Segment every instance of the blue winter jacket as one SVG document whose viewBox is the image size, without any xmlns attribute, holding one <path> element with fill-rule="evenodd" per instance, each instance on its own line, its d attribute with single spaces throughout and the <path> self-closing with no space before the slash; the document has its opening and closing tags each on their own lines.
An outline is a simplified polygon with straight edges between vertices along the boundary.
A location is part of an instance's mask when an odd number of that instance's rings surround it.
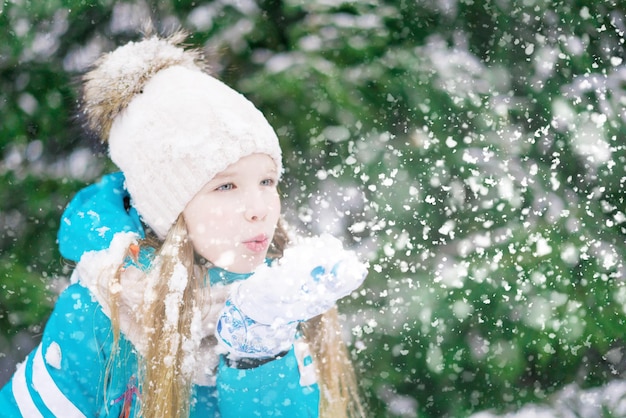
<svg viewBox="0 0 626 418">
<path fill-rule="evenodd" d="M 137 351 L 122 333 L 115 364 L 107 369 L 113 344 L 113 334 L 111 321 L 89 290 L 79 283 L 71 285 L 61 294 L 45 327 L 41 343 L 18 367 L 12 379 L 0 392 L 0 416 L 5 418 L 22 417 L 32 418 L 45 417 L 114 417 L 137 418 L 139 391 L 137 385 Z M 311 367 L 311 358 L 299 354 L 297 359 L 293 346 L 288 354 L 254 368 L 242 369 L 233 368 L 222 358 L 216 372 L 216 386 L 197 386 L 193 388 L 190 417 L 214 418 L 277 417 L 318 417 L 319 388 L 307 378 L 300 380 L 300 370 Z M 128 194 L 123 187 L 124 177 L 120 172 L 102 177 L 101 181 L 84 189 L 76 195 L 64 213 L 59 234 L 59 245 L 62 256 L 77 262 L 85 251 L 105 249 L 116 232 L 133 231 L 143 237 L 143 231 L 136 211 L 123 205 Z M 237 280 L 243 280 L 250 275 L 235 274 L 219 269 L 211 269 L 208 274 L 211 284 L 221 283 L 228 284 Z"/>
<path fill-rule="evenodd" d="M 117 362 L 107 374 L 106 366 L 110 357 L 113 338 L 110 320 L 88 290 L 77 282 L 68 287 L 60 296 L 46 325 L 41 343 L 17 369 L 12 379 L 0 392 L 0 410 L 3 417 L 65 417 L 136 417 L 137 381 L 137 353 L 130 342 L 121 335 L 120 350 Z M 251 369 L 230 368 L 222 358 L 216 374 L 216 386 L 194 386 L 191 417 L 221 418 L 266 417 L 318 417 L 319 391 L 317 384 L 301 387 L 298 363 L 293 348 L 287 355 Z"/>
</svg>

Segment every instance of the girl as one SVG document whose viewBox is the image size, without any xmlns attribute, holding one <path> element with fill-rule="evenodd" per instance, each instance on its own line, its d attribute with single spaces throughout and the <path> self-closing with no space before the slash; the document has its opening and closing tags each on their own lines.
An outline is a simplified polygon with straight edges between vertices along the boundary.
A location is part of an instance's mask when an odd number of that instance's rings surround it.
<svg viewBox="0 0 626 418">
<path fill-rule="evenodd" d="M 366 274 L 365 266 L 335 239 L 328 236 L 306 239 L 287 248 L 287 237 L 280 224 L 280 204 L 277 186 L 282 170 L 281 153 L 277 137 L 261 113 L 244 97 L 204 72 L 200 53 L 179 47 L 184 35 L 176 34 L 168 39 L 152 38 L 128 44 L 102 57 L 84 79 L 84 111 L 91 127 L 108 143 L 109 155 L 122 172 L 103 177 L 102 181 L 79 192 L 64 213 L 58 235 L 62 256 L 77 262 L 70 286 L 60 296 L 45 329 L 41 343 L 17 369 L 11 381 L 0 392 L 0 410 L 9 417 L 245 417 L 249 416 L 330 417 L 363 416 L 355 381 L 338 322 L 335 302 L 360 286 Z"/>
</svg>

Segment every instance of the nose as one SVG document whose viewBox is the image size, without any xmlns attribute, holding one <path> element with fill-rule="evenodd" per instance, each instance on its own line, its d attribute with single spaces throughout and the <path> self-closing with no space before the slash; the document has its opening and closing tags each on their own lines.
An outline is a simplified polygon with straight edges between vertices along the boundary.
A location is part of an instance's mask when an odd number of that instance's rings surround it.
<svg viewBox="0 0 626 418">
<path fill-rule="evenodd" d="M 247 200 L 245 208 L 244 213 L 245 218 L 250 222 L 256 222 L 262 220 L 264 220 L 267 215 L 268 211 L 267 203 L 259 196 L 255 194 L 251 194 Z"/>
</svg>

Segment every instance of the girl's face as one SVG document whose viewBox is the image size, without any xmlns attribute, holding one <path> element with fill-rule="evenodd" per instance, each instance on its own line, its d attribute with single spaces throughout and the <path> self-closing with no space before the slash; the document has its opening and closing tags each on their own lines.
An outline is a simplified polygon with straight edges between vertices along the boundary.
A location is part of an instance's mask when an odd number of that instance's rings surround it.
<svg viewBox="0 0 626 418">
<path fill-rule="evenodd" d="M 187 205 L 183 212 L 190 238 L 196 252 L 215 265 L 235 273 L 248 273 L 264 262 L 270 244 L 280 215 L 280 201 L 277 189 L 278 173 L 273 159 L 269 155 L 256 153 L 242 158 L 219 173 L 202 188 Z"/>
</svg>

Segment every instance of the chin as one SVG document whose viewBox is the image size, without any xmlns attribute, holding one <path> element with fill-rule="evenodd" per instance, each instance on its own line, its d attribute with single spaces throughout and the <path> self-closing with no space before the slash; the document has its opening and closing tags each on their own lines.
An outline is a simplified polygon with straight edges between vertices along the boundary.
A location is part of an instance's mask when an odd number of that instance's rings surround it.
<svg viewBox="0 0 626 418">
<path fill-rule="evenodd" d="M 265 256 L 261 257 L 253 259 L 255 260 L 250 259 L 246 259 L 246 260 L 242 262 L 232 266 L 233 272 L 238 273 L 251 273 L 255 271 L 257 267 L 263 264 L 265 260 Z"/>
<path fill-rule="evenodd" d="M 216 266 L 236 274 L 245 274 L 254 272 L 254 270 L 265 262 L 266 254 L 244 255 L 236 256 L 231 252 L 220 255 L 212 264 Z"/>
</svg>

